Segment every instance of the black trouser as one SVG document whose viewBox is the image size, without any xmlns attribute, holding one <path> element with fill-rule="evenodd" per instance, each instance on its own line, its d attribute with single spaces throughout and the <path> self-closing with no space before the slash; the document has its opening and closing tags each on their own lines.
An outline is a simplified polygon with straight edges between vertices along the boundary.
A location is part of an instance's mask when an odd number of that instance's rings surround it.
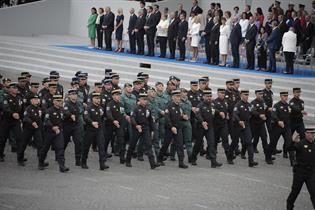
<svg viewBox="0 0 315 210">
<path fill-rule="evenodd" d="M 265 49 L 263 48 L 265 47 L 260 47 L 259 50 L 259 55 L 257 56 L 258 58 L 258 68 L 261 68 L 266 69 L 267 61 L 267 53 Z"/>
<path fill-rule="evenodd" d="M 158 38 L 160 45 L 160 57 L 165 58 L 166 54 L 167 44 L 167 37 L 163 37 L 159 36 Z"/>
<path fill-rule="evenodd" d="M 180 59 L 185 60 L 186 50 L 186 46 L 185 42 L 186 44 L 186 38 L 185 40 L 179 39 L 178 40 L 178 45 L 180 53 Z"/>
<path fill-rule="evenodd" d="M 267 147 L 268 149 L 267 134 L 265 124 L 266 123 L 261 123 L 259 124 L 255 123 L 251 123 L 251 128 L 253 140 L 253 145 L 256 150 L 259 141 L 259 137 L 261 139 L 262 143 L 263 150 L 266 155 Z"/>
<path fill-rule="evenodd" d="M 71 135 L 75 146 L 75 159 L 76 161 L 80 161 L 81 159 L 82 150 L 81 135 L 80 126 L 79 124 L 75 125 L 68 125 L 66 124 L 65 123 L 63 132 L 64 136 L 64 142 L 65 144 L 64 149 L 66 150 L 68 144 L 71 140 L 70 141 Z"/>
<path fill-rule="evenodd" d="M 55 134 L 52 130 L 45 130 L 44 133 L 44 143 L 39 155 L 39 161 L 40 163 L 44 163 L 44 159 L 45 160 L 50 147 L 53 145 L 55 150 L 56 159 L 57 159 L 59 165 L 64 165 L 65 161 L 64 152 L 64 141 L 63 132 L 61 129 L 59 134 Z"/>
<path fill-rule="evenodd" d="M 286 71 L 289 73 L 294 73 L 294 52 L 284 52 L 285 59 L 286 65 Z"/>
<path fill-rule="evenodd" d="M 216 145 L 216 149 L 217 149 L 217 145 L 220 141 L 220 138 L 222 141 L 222 145 L 223 147 L 227 158 L 229 158 L 229 154 L 228 154 L 230 145 L 229 147 L 228 130 L 228 126 L 226 122 L 225 124 L 219 125 L 215 125 L 214 128 L 215 141 Z"/>
<path fill-rule="evenodd" d="M 85 133 L 85 137 L 82 143 L 82 162 L 85 164 L 88 158 L 88 154 L 94 138 L 95 140 L 96 138 L 97 142 L 99 156 L 99 160 L 100 164 L 102 164 L 104 163 L 106 159 L 105 158 L 106 153 L 105 152 L 105 143 L 103 131 L 103 127 L 96 129 L 87 129 Z"/>
<path fill-rule="evenodd" d="M 277 50 L 275 49 L 269 49 L 269 67 L 271 72 L 276 72 L 276 59 L 275 55 Z"/>
<path fill-rule="evenodd" d="M 155 33 L 149 32 L 151 33 L 147 33 L 147 39 L 148 55 L 150 56 L 154 56 L 154 45 L 155 47 L 154 43 Z"/>
<path fill-rule="evenodd" d="M 176 38 L 168 38 L 169 48 L 170 54 L 170 58 L 175 58 L 176 46 Z"/>
<path fill-rule="evenodd" d="M 290 127 L 292 135 L 293 135 L 295 131 L 299 134 L 301 140 L 302 139 L 305 137 L 305 126 L 303 120 L 304 119 L 291 119 L 290 122 Z"/>
<path fill-rule="evenodd" d="M 234 124 L 233 133 L 234 133 L 232 137 L 232 142 L 230 146 L 230 156 L 233 156 L 233 152 L 234 152 L 239 143 L 239 138 L 241 138 L 241 141 L 244 149 L 245 147 L 248 153 L 248 158 L 249 162 L 252 162 L 254 157 L 254 152 L 253 148 L 252 139 L 251 129 L 248 122 L 245 122 L 245 127 L 244 129 L 239 126 L 238 124 Z"/>
<path fill-rule="evenodd" d="M 129 52 L 133 54 L 137 53 L 136 52 L 136 37 L 135 33 L 133 33 L 129 31 L 128 33 L 129 37 L 129 50 L 130 50 Z"/>
<path fill-rule="evenodd" d="M 129 163 L 131 162 L 132 156 L 138 142 L 138 141 L 143 142 L 144 149 L 144 153 L 147 155 L 151 166 L 155 163 L 154 158 L 152 146 L 150 129 L 147 127 L 142 126 L 142 130 L 141 134 L 137 129 L 133 129 L 132 132 L 133 132 L 133 136 L 129 144 L 129 145 L 126 157 L 126 162 Z"/>
<path fill-rule="evenodd" d="M 120 126 L 118 129 L 114 124 L 110 123 L 107 127 L 106 125 L 105 142 L 105 151 L 107 152 L 108 147 L 109 143 L 115 139 L 116 136 L 116 139 L 119 151 L 120 159 L 121 160 L 125 160 L 126 142 L 124 138 L 124 126 L 122 122 L 120 122 Z M 114 147 L 114 144 L 112 144 L 112 147 Z"/>
<path fill-rule="evenodd" d="M 286 152 L 287 148 L 291 142 L 292 141 L 292 137 L 291 130 L 289 126 L 290 125 L 285 124 L 284 128 L 279 127 L 277 124 L 274 124 L 272 129 L 272 133 L 270 137 L 270 142 L 267 150 L 266 157 L 267 160 L 271 160 L 272 153 L 276 150 L 277 144 L 281 134 L 284 140 L 284 153 Z M 293 152 L 289 152 L 291 164 L 292 164 L 293 158 Z"/>
<path fill-rule="evenodd" d="M 26 149 L 29 142 L 31 142 L 33 136 L 35 146 L 37 149 L 37 155 L 39 158 L 39 154 L 41 149 L 43 145 L 43 139 L 42 132 L 42 128 L 40 127 L 36 129 L 34 128 L 30 128 L 24 127 L 23 133 L 23 137 L 21 143 L 17 145 L 17 161 L 19 162 L 23 162 L 24 158 L 24 153 Z"/>
<path fill-rule="evenodd" d="M 211 63 L 211 53 L 210 42 L 208 37 L 205 37 L 205 50 L 207 61 L 205 62 L 210 63 Z"/>
<path fill-rule="evenodd" d="M 255 48 L 255 44 L 251 43 L 252 44 L 246 44 L 246 54 L 248 65 L 247 64 L 248 69 L 254 69 L 255 67 L 255 54 L 254 52 Z"/>
<path fill-rule="evenodd" d="M 14 134 L 15 139 L 17 144 L 21 144 L 20 143 L 22 140 L 22 130 L 20 120 L 10 120 L 2 119 L 1 123 L 0 124 L 0 157 L 2 157 L 4 156 L 4 152 L 5 146 L 7 140 L 10 136 L 10 133 Z"/>
<path fill-rule="evenodd" d="M 219 64 L 219 47 L 218 42 L 216 45 L 215 42 L 211 42 L 210 46 L 211 48 L 211 59 L 212 57 L 211 62 L 212 64 L 217 65 Z"/>
<path fill-rule="evenodd" d="M 269 137 L 270 138 L 271 138 L 272 130 L 272 121 L 271 112 L 268 111 L 266 114 L 266 126 L 268 131 Z"/>
<path fill-rule="evenodd" d="M 313 204 L 313 208 L 315 209 L 315 170 L 313 169 L 304 169 L 303 167 L 299 166 L 295 166 L 293 170 L 293 181 L 290 194 L 289 195 L 287 199 L 287 210 L 293 210 L 294 204 L 301 190 L 304 183 L 305 183 L 308 191 L 310 195 L 312 204 Z"/>
<path fill-rule="evenodd" d="M 112 30 L 110 29 L 106 29 L 104 30 L 105 38 L 105 49 L 108 50 L 112 50 Z"/>
<path fill-rule="evenodd" d="M 192 160 L 197 160 L 197 157 L 201 150 L 202 150 L 203 144 L 203 138 L 205 137 L 207 141 L 207 154 L 210 160 L 212 161 L 216 161 L 216 150 L 215 146 L 216 146 L 215 142 L 214 131 L 212 127 L 210 127 L 206 130 L 199 125 L 197 125 L 197 136 L 196 141 L 193 148 L 192 156 Z"/>
<path fill-rule="evenodd" d="M 138 49 L 137 53 L 141 55 L 145 54 L 144 53 L 144 34 L 142 33 L 136 33 L 136 40 Z"/>
<path fill-rule="evenodd" d="M 96 29 L 97 33 L 97 38 L 98 44 L 98 48 L 101 48 L 102 50 L 103 46 L 103 36 L 104 36 L 102 28 L 99 26 L 98 25 Z"/>
<path fill-rule="evenodd" d="M 182 133 L 182 129 L 179 125 L 177 128 L 177 134 L 174 134 L 171 130 L 170 128 L 166 128 L 165 138 L 159 153 L 159 157 L 158 160 L 161 161 L 163 160 L 163 157 L 165 157 L 169 146 L 172 141 L 172 139 L 175 144 L 176 149 L 179 161 L 179 163 L 183 162 L 184 158 L 183 139 Z"/>
<path fill-rule="evenodd" d="M 235 44 L 231 44 L 231 48 L 233 60 L 233 67 L 238 68 L 239 68 L 240 64 L 240 60 L 239 49 L 239 45 Z"/>
</svg>

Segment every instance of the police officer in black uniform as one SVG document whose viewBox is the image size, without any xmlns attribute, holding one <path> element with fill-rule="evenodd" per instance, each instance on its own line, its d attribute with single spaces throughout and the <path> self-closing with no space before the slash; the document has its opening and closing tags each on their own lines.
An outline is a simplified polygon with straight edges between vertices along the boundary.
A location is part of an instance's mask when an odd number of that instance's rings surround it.
<svg viewBox="0 0 315 210">
<path fill-rule="evenodd" d="M 17 83 L 13 82 L 9 84 L 9 90 L 8 94 L 4 96 L 3 105 L 3 114 L 2 119 L 0 123 L 0 162 L 4 162 L 4 151 L 6 142 L 9 137 L 11 132 L 13 133 L 17 144 L 21 144 L 22 140 L 21 116 L 22 114 L 22 100 L 18 95 L 18 90 Z"/>
<path fill-rule="evenodd" d="M 217 163 L 216 151 L 216 147 L 214 133 L 213 123 L 214 117 L 216 110 L 215 110 L 211 99 L 212 95 L 212 91 L 210 90 L 204 90 L 203 93 L 203 101 L 197 106 L 198 110 L 196 114 L 197 122 L 197 138 L 195 144 L 193 148 L 192 158 L 192 165 L 197 165 L 196 162 L 198 153 L 201 151 L 202 147 L 203 138 L 205 137 L 207 141 L 208 150 L 207 148 L 207 150 L 209 159 L 211 160 L 211 167 L 214 168 L 222 166 L 222 164 L 218 162 Z"/>
<path fill-rule="evenodd" d="M 24 157 L 24 153 L 26 149 L 27 146 L 32 139 L 33 138 L 35 145 L 37 149 L 37 156 L 39 156 L 40 150 L 42 148 L 43 142 L 43 135 L 42 131 L 43 127 L 42 118 L 42 111 L 40 107 L 40 100 L 38 95 L 33 93 L 34 94 L 29 96 L 30 101 L 30 105 L 26 108 L 24 112 L 23 123 L 23 138 L 21 144 L 18 144 L 17 155 L 17 157 L 18 165 L 23 166 L 25 166 Z"/>
<path fill-rule="evenodd" d="M 63 112 L 62 108 L 63 100 L 63 95 L 53 95 L 53 106 L 48 109 L 45 115 L 44 124 L 44 143 L 39 155 L 39 159 L 38 170 L 45 170 L 45 160 L 50 147 L 53 143 L 55 149 L 56 159 L 59 165 L 59 172 L 65 172 L 69 171 L 69 168 L 65 166 L 64 148 L 63 125 Z"/>
<path fill-rule="evenodd" d="M 183 114 L 181 109 L 179 105 L 181 99 L 180 98 L 180 90 L 173 90 L 171 94 L 172 94 L 172 101 L 167 107 L 165 111 L 165 118 L 166 130 L 165 139 L 159 154 L 158 160 L 161 165 L 164 165 L 163 160 L 167 153 L 167 150 L 173 138 L 173 140 L 177 152 L 179 163 L 179 168 L 185 169 L 189 167 L 184 163 L 184 154 L 183 143 L 182 128 L 180 123 L 177 123 L 180 121 L 186 118 L 188 119 L 188 116 L 184 115 Z"/>
<path fill-rule="evenodd" d="M 271 123 L 271 115 L 273 104 L 273 91 L 271 90 L 273 82 L 272 79 L 265 79 L 265 89 L 263 91 L 263 99 L 268 109 L 267 108 L 266 119 L 266 125 L 268 130 L 269 136 L 271 136 L 271 132 L 272 128 Z"/>
<path fill-rule="evenodd" d="M 216 112 L 214 116 L 214 130 L 216 146 L 217 149 L 217 145 L 222 139 L 222 145 L 224 149 L 225 153 L 228 163 L 232 163 L 232 159 L 229 155 L 229 149 L 228 128 L 228 106 L 226 101 L 225 100 L 225 89 L 221 88 L 217 88 L 217 94 L 218 96 L 213 102 Z"/>
<path fill-rule="evenodd" d="M 304 109 L 304 101 L 300 98 L 301 92 L 301 88 L 293 88 L 293 93 L 294 97 L 289 101 L 289 105 L 291 109 L 290 118 L 290 123 L 292 135 L 293 135 L 296 130 L 297 132 L 301 138 L 301 139 L 304 138 L 304 132 L 305 128 L 303 119 L 303 115 L 305 115 L 307 114 Z"/>
<path fill-rule="evenodd" d="M 55 71 L 51 71 L 50 74 L 49 79 L 50 77 L 50 81 L 56 83 L 57 85 L 57 93 L 58 95 L 62 95 L 64 94 L 64 90 L 63 86 L 59 83 L 59 79 L 60 77 L 59 72 Z"/>
<path fill-rule="evenodd" d="M 38 94 L 41 100 L 46 94 L 50 93 L 49 92 L 49 84 L 50 80 L 47 76 L 47 78 L 45 78 L 42 80 L 42 84 L 43 88 L 38 92 Z"/>
<path fill-rule="evenodd" d="M 68 92 L 68 100 L 65 102 L 63 110 L 64 110 L 64 116 L 63 129 L 64 141 L 65 145 L 64 146 L 64 150 L 66 150 L 68 144 L 71 140 L 71 136 L 75 146 L 75 165 L 77 166 L 81 166 L 81 157 L 82 151 L 81 153 L 82 148 L 81 143 L 81 134 L 79 120 L 80 116 L 80 112 L 79 105 L 77 101 L 77 90 L 75 89 L 69 89 Z"/>
<path fill-rule="evenodd" d="M 280 92 L 280 101 L 273 106 L 272 117 L 272 134 L 270 138 L 270 142 L 267 151 L 266 156 L 266 160 L 267 164 L 273 164 L 273 161 L 271 159 L 273 152 L 276 149 L 279 138 L 282 134 L 282 136 L 284 140 L 284 150 L 289 145 L 292 140 L 292 136 L 290 126 L 290 119 L 291 107 L 290 109 L 288 102 L 287 104 L 288 97 L 288 93 L 287 91 L 284 91 Z M 294 157 L 293 156 L 293 152 L 289 152 L 290 160 L 292 166 Z M 284 151 L 285 155 L 286 151 Z"/>
<path fill-rule="evenodd" d="M 266 154 L 267 149 L 268 145 L 267 138 L 267 132 L 265 127 L 266 115 L 268 107 L 266 106 L 264 101 L 263 98 L 263 90 L 258 89 L 260 90 L 255 90 L 256 98 L 251 102 L 252 110 L 250 121 L 250 125 L 251 127 L 253 139 L 254 151 L 256 153 L 258 153 L 257 147 L 259 140 L 260 137 L 261 139 L 264 153 Z"/>
<path fill-rule="evenodd" d="M 42 110 L 45 114 L 46 112 L 49 108 L 53 106 L 53 96 L 57 94 L 57 83 L 53 82 L 50 82 L 48 86 L 49 88 L 49 92 L 43 96 L 41 102 Z"/>
<path fill-rule="evenodd" d="M 110 168 L 105 164 L 106 158 L 105 147 L 105 143 L 103 131 L 104 121 L 104 111 L 100 105 L 100 93 L 92 93 L 92 102 L 85 111 L 84 114 L 84 119 L 86 123 L 86 128 L 85 137 L 83 141 L 83 145 L 82 158 L 81 167 L 84 169 L 88 169 L 87 162 L 88 155 L 93 139 L 97 139 L 97 142 L 99 157 L 100 170 L 104 170 Z"/>
<path fill-rule="evenodd" d="M 126 166 L 128 167 L 132 167 L 131 162 L 133 152 L 137 144 L 138 140 L 143 142 L 144 150 L 144 152 L 148 157 L 151 168 L 152 169 L 154 169 L 160 165 L 156 163 L 155 164 L 155 159 L 153 154 L 151 134 L 151 131 L 153 131 L 154 121 L 152 114 L 151 116 L 151 111 L 148 109 L 147 104 L 147 93 L 143 92 L 139 94 L 138 104 L 131 114 L 131 122 L 133 129 L 132 133 L 133 133 L 131 141 L 130 141 L 127 153 L 126 160 Z"/>
<path fill-rule="evenodd" d="M 289 151 L 296 151 L 296 163 L 293 167 L 293 181 L 291 190 L 290 194 L 287 199 L 287 210 L 293 210 L 295 201 L 300 192 L 301 188 L 305 182 L 312 201 L 313 207 L 315 210 L 315 142 L 314 144 L 315 136 L 315 128 L 306 128 L 305 133 L 303 139 L 298 136 L 293 139 L 288 148 Z"/>
<path fill-rule="evenodd" d="M 39 83 L 35 82 L 31 82 L 33 83 L 30 83 L 30 90 L 25 96 L 23 99 L 23 105 L 24 109 L 28 107 L 31 103 L 30 102 L 31 98 L 35 95 L 37 95 L 39 86 Z"/>
<path fill-rule="evenodd" d="M 251 105 L 248 101 L 249 91 L 247 90 L 243 90 L 239 93 L 241 93 L 241 101 L 237 102 L 234 108 L 233 114 L 234 128 L 233 127 L 235 134 L 233 138 L 232 137 L 232 142 L 230 148 L 230 152 L 232 153 L 235 149 L 237 146 L 239 142 L 239 137 L 240 137 L 243 144 L 245 146 L 248 153 L 248 166 L 251 167 L 258 165 L 258 163 L 254 161 L 254 151 L 253 147 L 251 130 L 250 125 L 250 118 L 252 106 Z"/>
<path fill-rule="evenodd" d="M 105 140 L 106 142 L 105 147 L 106 145 L 105 150 L 107 151 L 108 144 L 116 138 L 118 147 L 119 149 L 120 163 L 123 164 L 125 163 L 125 157 L 126 143 L 124 137 L 124 127 L 123 123 L 125 122 L 125 116 L 124 109 L 121 105 L 120 101 L 120 97 L 122 92 L 120 89 L 114 89 L 116 90 L 112 90 L 112 100 L 107 104 L 106 111 L 106 116 L 108 120 L 110 123 L 108 127 L 106 127 L 106 135 Z"/>
</svg>

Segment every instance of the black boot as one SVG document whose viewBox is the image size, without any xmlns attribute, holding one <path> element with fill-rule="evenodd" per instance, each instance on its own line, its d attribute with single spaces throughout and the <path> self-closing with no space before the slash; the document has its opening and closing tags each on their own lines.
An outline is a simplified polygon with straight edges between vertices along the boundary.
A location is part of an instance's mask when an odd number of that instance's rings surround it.
<svg viewBox="0 0 315 210">
<path fill-rule="evenodd" d="M 45 166 L 44 161 L 39 161 L 38 164 L 38 169 L 40 170 L 44 170 L 45 168 Z"/>
<path fill-rule="evenodd" d="M 87 164 L 86 160 L 82 160 L 81 164 L 81 168 L 84 169 L 88 169 L 89 168 Z"/>
<path fill-rule="evenodd" d="M 258 165 L 258 163 L 252 160 L 250 160 L 248 164 L 249 167 L 253 167 Z"/>
<path fill-rule="evenodd" d="M 223 164 L 216 161 L 216 160 L 212 160 L 211 163 L 211 168 L 215 168 L 223 166 L 221 165 Z"/>
<path fill-rule="evenodd" d="M 184 169 L 188 168 L 188 165 L 184 164 L 184 162 L 183 161 L 179 161 L 179 168 L 183 168 Z"/>
<path fill-rule="evenodd" d="M 70 169 L 63 164 L 60 164 L 59 167 L 59 171 L 63 173 L 70 171 L 68 170 Z"/>
<path fill-rule="evenodd" d="M 76 159 L 75 164 L 77 166 L 81 166 L 81 162 L 80 159 Z"/>
<path fill-rule="evenodd" d="M 125 164 L 125 153 L 124 152 L 120 152 L 119 157 L 120 155 L 120 164 Z"/>
<path fill-rule="evenodd" d="M 109 168 L 110 167 L 106 165 L 105 162 L 100 162 L 100 170 L 104 170 Z"/>
<path fill-rule="evenodd" d="M 18 161 L 18 166 L 20 166 L 24 167 L 26 165 L 24 161 Z"/>
</svg>

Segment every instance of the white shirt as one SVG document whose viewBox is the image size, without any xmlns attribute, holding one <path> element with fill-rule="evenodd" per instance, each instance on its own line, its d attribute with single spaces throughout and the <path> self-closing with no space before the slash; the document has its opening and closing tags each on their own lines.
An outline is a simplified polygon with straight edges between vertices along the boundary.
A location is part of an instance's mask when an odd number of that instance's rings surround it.
<svg viewBox="0 0 315 210">
<path fill-rule="evenodd" d="M 297 36 L 294 32 L 290 31 L 289 31 L 285 33 L 284 34 L 282 39 L 283 51 L 284 52 L 292 52 L 296 53 L 297 48 L 296 46 L 297 40 Z"/>
<path fill-rule="evenodd" d="M 158 25 L 157 26 L 157 36 L 166 37 L 167 37 L 167 34 L 169 25 L 169 21 L 167 19 L 163 20 L 161 19 Z"/>
<path fill-rule="evenodd" d="M 245 37 L 246 35 L 247 29 L 249 25 L 249 20 L 247 19 L 242 19 L 239 21 L 240 27 L 241 25 L 242 37 Z"/>
</svg>

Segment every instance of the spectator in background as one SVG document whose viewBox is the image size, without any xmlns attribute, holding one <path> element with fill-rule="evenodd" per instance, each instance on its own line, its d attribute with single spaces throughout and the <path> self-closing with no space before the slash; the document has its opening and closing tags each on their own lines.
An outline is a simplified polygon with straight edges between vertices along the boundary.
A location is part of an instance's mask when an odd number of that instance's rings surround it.
<svg viewBox="0 0 315 210">
<path fill-rule="evenodd" d="M 165 58 L 166 54 L 167 42 L 167 36 L 168 32 L 169 22 L 167 19 L 167 15 L 163 14 L 165 15 L 162 15 L 161 19 L 158 25 L 157 26 L 157 38 L 160 44 L 160 58 Z"/>
<path fill-rule="evenodd" d="M 277 21 L 273 21 L 272 24 L 272 31 L 270 35 L 266 40 L 269 51 L 269 71 L 273 73 L 277 72 L 276 71 L 276 59 L 275 55 L 278 50 L 280 49 L 281 44 L 281 36 L 280 31 L 278 27 L 278 23 Z"/>
<path fill-rule="evenodd" d="M 190 33 L 192 38 L 191 41 L 192 53 L 192 57 L 191 62 L 196 62 L 197 60 L 198 54 L 198 50 L 200 38 L 199 33 L 201 25 L 201 21 L 199 16 L 196 16 L 194 19 L 191 29 L 189 33 Z"/>
<path fill-rule="evenodd" d="M 134 31 L 137 20 L 137 15 L 136 17 L 134 8 L 131 8 L 129 11 L 130 15 L 128 28 L 129 44 L 129 53 L 132 54 L 136 54 L 136 35 L 135 31 Z"/>
<path fill-rule="evenodd" d="M 239 68 L 240 58 L 239 51 L 239 47 L 242 41 L 242 33 L 240 24 L 238 22 L 238 17 L 234 16 L 233 19 L 233 23 L 231 32 L 230 36 L 231 48 L 233 59 L 233 63 L 232 68 Z"/>
<path fill-rule="evenodd" d="M 226 11 L 224 14 L 224 16 L 226 19 L 226 25 L 228 25 L 231 29 L 232 23 L 231 12 L 230 11 Z"/>
<path fill-rule="evenodd" d="M 97 16 L 97 12 L 96 8 L 93 7 L 91 10 L 91 14 L 88 20 L 87 29 L 88 27 L 88 36 L 90 39 L 90 41 L 89 48 L 95 48 L 96 29 L 96 21 L 98 14 Z"/>
<path fill-rule="evenodd" d="M 212 27 L 210 39 L 211 58 L 211 64 L 216 65 L 220 64 L 219 63 L 219 45 L 220 29 L 219 18 L 220 17 L 216 16 L 213 21 L 214 21 L 214 26 Z"/>
<path fill-rule="evenodd" d="M 210 5 L 210 9 L 208 11 L 208 15 L 210 11 L 211 14 L 214 14 L 216 5 L 216 3 L 212 2 Z"/>
<path fill-rule="evenodd" d="M 103 26 L 102 26 L 105 36 L 105 50 L 110 51 L 112 51 L 112 33 L 114 30 L 114 26 L 115 16 L 111 11 L 110 7 L 106 7 L 105 9 L 105 13 L 104 17 Z"/>
<path fill-rule="evenodd" d="M 303 33 L 302 37 L 302 45 L 301 43 L 302 50 L 302 54 L 303 52 L 304 56 L 311 47 L 312 41 L 313 41 L 313 37 L 315 29 L 313 23 L 311 21 L 311 16 L 309 15 L 305 17 L 306 22 L 306 26 Z"/>
<path fill-rule="evenodd" d="M 259 32 L 257 40 L 257 45 L 256 45 L 258 61 L 258 69 L 256 70 L 260 70 L 265 71 L 267 67 L 267 46 L 266 42 L 268 35 L 266 32 L 264 27 L 262 26 L 259 31 Z"/>
<path fill-rule="evenodd" d="M 177 38 L 178 32 L 178 25 L 179 21 L 177 17 L 176 17 L 174 12 L 171 12 L 170 16 L 171 20 L 171 21 L 169 25 L 168 32 L 168 40 L 170 55 L 170 59 L 175 59 L 176 45 Z"/>
<path fill-rule="evenodd" d="M 162 19 L 163 14 L 169 22 L 170 22 L 171 18 L 170 20 L 169 9 L 170 8 L 166 7 L 163 9 L 163 13 L 161 16 Z"/>
<path fill-rule="evenodd" d="M 156 32 L 156 27 L 155 23 L 156 21 L 153 10 L 153 7 L 149 6 L 146 8 L 148 8 L 147 12 L 148 12 L 146 19 L 146 22 L 144 27 L 147 38 L 147 42 L 148 52 L 147 56 L 149 56 L 153 57 L 154 55 L 154 40 Z"/>
<path fill-rule="evenodd" d="M 260 29 L 261 24 L 259 15 L 257 12 L 254 14 L 255 24 L 258 30 Z"/>
<path fill-rule="evenodd" d="M 193 5 L 191 9 L 191 12 L 193 12 L 197 15 L 204 13 L 203 12 L 203 11 L 198 5 L 198 0 L 192 0 L 192 3 Z"/>
<path fill-rule="evenodd" d="M 211 56 L 210 41 L 211 31 L 214 24 L 212 16 L 212 14 L 209 9 L 208 13 L 205 28 L 203 32 L 202 31 L 201 36 L 203 36 L 205 41 L 205 51 L 207 60 L 203 63 L 207 64 L 210 64 L 211 62 Z"/>
<path fill-rule="evenodd" d="M 301 41 L 301 35 L 302 29 L 299 18 L 298 17 L 296 12 L 292 12 L 292 24 L 288 25 L 291 27 L 292 25 L 294 28 L 294 32 L 296 33 L 297 37 L 297 46 L 299 46 Z"/>
<path fill-rule="evenodd" d="M 251 10 L 251 6 L 249 5 L 245 5 L 245 7 L 246 19 L 250 19 L 251 16 L 253 16 L 250 10 Z"/>
<path fill-rule="evenodd" d="M 103 49 L 103 32 L 102 27 L 104 19 L 104 9 L 99 7 L 98 12 L 99 13 L 96 20 L 96 29 L 97 33 L 98 47 L 99 50 Z"/>
<path fill-rule="evenodd" d="M 227 25 L 226 23 L 227 21 L 225 17 L 222 17 L 221 21 L 222 25 L 220 27 L 219 47 L 219 49 L 221 57 L 221 64 L 218 65 L 221 66 L 225 67 L 226 65 L 227 56 L 229 48 L 229 43 L 230 29 L 230 25 Z"/>
<path fill-rule="evenodd" d="M 215 8 L 215 12 L 216 10 L 219 14 L 219 17 L 222 18 L 223 16 L 223 12 L 221 8 L 221 4 L 220 3 L 216 3 Z"/>
<path fill-rule="evenodd" d="M 239 12 L 239 8 L 240 7 L 236 6 L 233 8 L 234 12 L 233 17 L 237 17 L 238 21 L 239 19 L 240 21 L 241 15 Z"/>
<path fill-rule="evenodd" d="M 272 12 L 271 10 L 273 16 L 272 19 L 274 20 L 278 20 L 279 13 L 277 9 L 276 8 L 272 8 Z"/>
<path fill-rule="evenodd" d="M 180 21 L 178 25 L 178 45 L 180 53 L 180 56 L 179 61 L 184 61 L 185 59 L 186 48 L 185 45 L 187 39 L 188 27 L 188 22 L 186 21 L 186 17 L 185 13 L 181 13 L 180 16 Z"/>
<path fill-rule="evenodd" d="M 279 15 L 278 20 L 279 25 L 278 26 L 280 30 L 280 34 L 281 34 L 280 40 L 282 40 L 282 37 L 284 33 L 288 31 L 288 27 L 285 21 L 284 22 L 284 17 L 283 15 Z"/>
<path fill-rule="evenodd" d="M 255 24 L 255 20 L 253 16 L 251 16 L 249 20 L 249 25 L 245 37 L 246 55 L 248 64 L 246 68 L 251 70 L 255 69 L 255 52 L 256 41 L 256 37 L 258 30 Z"/>
<path fill-rule="evenodd" d="M 116 17 L 116 21 L 115 32 L 117 47 L 115 51 L 116 52 L 124 52 L 124 49 L 122 48 L 123 42 L 123 25 L 124 17 L 122 8 L 119 8 L 117 11 L 118 15 Z"/>
<path fill-rule="evenodd" d="M 294 8 L 295 5 L 291 3 L 288 4 L 288 9 L 285 13 L 285 17 L 288 19 L 291 19 L 292 17 L 292 12 L 295 11 Z"/>
<path fill-rule="evenodd" d="M 246 34 L 249 24 L 249 20 L 247 19 L 247 15 L 245 11 L 244 13 L 243 11 L 242 16 L 239 22 L 239 23 L 241 27 L 242 35 L 242 43 L 245 38 Z"/>
<path fill-rule="evenodd" d="M 257 13 L 260 24 L 260 26 L 263 26 L 264 20 L 264 15 L 262 10 L 259 6 L 256 10 L 256 14 Z"/>
<path fill-rule="evenodd" d="M 144 10 L 142 9 L 141 8 L 138 12 L 138 17 L 136 22 L 134 31 L 135 33 L 137 45 L 138 48 L 137 53 L 139 55 L 144 55 L 144 36 L 145 32 L 144 27 L 146 21 L 146 17 L 144 15 Z"/>
<path fill-rule="evenodd" d="M 272 26 L 271 26 L 273 19 L 272 20 L 273 16 L 273 15 L 270 11 L 267 16 L 267 20 L 265 24 L 265 30 L 269 36 L 272 30 Z"/>
<path fill-rule="evenodd" d="M 183 8 L 183 4 L 181 3 L 180 2 L 177 6 L 177 11 L 175 12 L 175 16 L 179 18 L 180 18 L 180 14 L 184 14 L 185 16 L 186 17 L 187 17 L 187 13 Z"/>
<path fill-rule="evenodd" d="M 275 1 L 275 3 L 270 6 L 268 10 L 270 12 L 277 11 L 277 14 L 280 15 L 284 15 L 284 11 L 283 10 L 280 6 L 281 2 L 277 1 Z"/>
<path fill-rule="evenodd" d="M 294 72 L 294 56 L 296 52 L 297 48 L 297 36 L 294 32 L 294 27 L 290 27 L 288 32 L 284 33 L 282 40 L 283 51 L 285 58 L 286 66 L 286 70 L 282 73 L 289 74 L 293 74 Z"/>
<path fill-rule="evenodd" d="M 306 22 L 305 18 L 308 14 L 305 10 L 305 5 L 301 4 L 299 4 L 299 8 L 298 15 L 300 22 L 301 27 L 304 28 L 306 24 Z"/>
<path fill-rule="evenodd" d="M 143 16 L 146 17 L 147 15 L 147 9 L 145 8 L 146 4 L 145 1 L 140 1 L 139 6 L 140 4 L 140 9 L 144 10 L 143 11 Z"/>
</svg>

